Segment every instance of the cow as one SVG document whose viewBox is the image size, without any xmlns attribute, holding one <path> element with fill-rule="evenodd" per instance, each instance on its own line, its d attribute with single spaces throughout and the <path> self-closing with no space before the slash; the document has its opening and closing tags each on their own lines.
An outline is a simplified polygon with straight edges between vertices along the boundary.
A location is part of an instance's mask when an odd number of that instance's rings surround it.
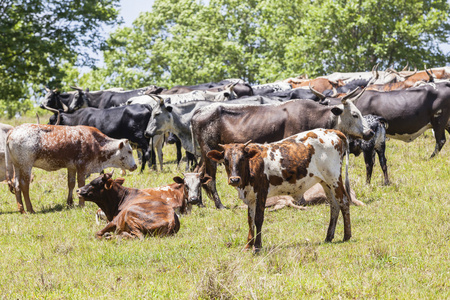
<svg viewBox="0 0 450 300">
<path fill-rule="evenodd" d="M 151 94 L 147 94 L 147 96 L 152 98 L 156 100 L 162 99 L 167 100 L 165 99 L 170 99 L 172 104 L 176 104 L 188 102 L 193 101 L 225 101 L 229 100 L 232 94 L 233 90 L 233 86 L 229 86 L 223 90 L 218 92 L 202 91 L 197 90 L 187 93 L 166 95 L 164 94 L 155 95 Z M 125 102 L 129 104 L 139 101 L 140 97 L 134 97 Z"/>
<path fill-rule="evenodd" d="M 13 127 L 13 126 L 6 124 L 0 123 L 0 181 L 2 181 L 6 180 L 6 164 L 5 160 L 6 144 L 6 138 L 8 133 Z"/>
<path fill-rule="evenodd" d="M 228 178 L 228 184 L 236 188 L 239 196 L 248 206 L 248 215 L 249 233 L 245 249 L 253 248 L 256 253 L 262 248 L 262 238 L 261 231 L 264 219 L 265 204 L 267 197 L 282 195 L 289 195 L 295 198 L 300 196 L 316 183 L 320 183 L 328 197 L 331 212 L 330 221 L 325 241 L 329 243 L 333 240 L 338 217 L 341 210 L 344 221 L 344 241 L 351 239 L 350 209 L 349 209 L 350 199 L 349 195 L 350 189 L 348 178 L 348 165 L 347 163 L 345 187 L 342 180 L 341 171 L 343 160 L 347 147 L 347 140 L 344 134 L 336 130 L 316 129 L 294 135 L 280 141 L 268 144 L 248 143 L 243 144 L 239 143 L 220 145 L 223 151 L 212 150 L 207 153 L 207 157 L 218 163 L 224 163 Z"/>
<path fill-rule="evenodd" d="M 425 85 L 404 90 L 386 92 L 372 91 L 365 91 L 355 103 L 356 107 L 360 110 L 363 115 L 373 114 L 384 118 L 389 126 L 386 129 L 386 136 L 406 142 L 411 142 L 428 129 L 433 128 L 436 143 L 435 148 L 430 158 L 438 154 L 446 142 L 445 131 L 450 132 L 449 120 L 450 114 L 450 82 L 446 81 L 437 83 L 433 85 Z"/>
<path fill-rule="evenodd" d="M 199 84 L 198 85 L 184 86 L 181 85 L 175 86 L 168 90 L 162 92 L 161 94 L 169 95 L 186 93 L 197 90 L 208 90 L 213 89 L 218 87 L 222 87 L 226 86 L 230 84 L 234 84 L 238 85 L 245 84 L 244 80 L 238 79 L 226 79 L 216 83 L 212 82 Z"/>
<path fill-rule="evenodd" d="M 179 138 L 184 149 L 189 152 L 195 155 L 199 155 L 198 151 L 194 148 L 194 143 L 191 128 L 191 120 L 194 112 L 202 107 L 208 106 L 218 102 L 206 101 L 194 101 L 172 105 L 169 100 L 160 99 L 160 105 L 153 107 L 152 116 L 148 124 L 145 134 L 148 137 L 152 137 L 170 132 L 174 133 Z M 227 105 L 231 105 L 237 103 L 251 103 L 255 104 L 266 103 L 280 103 L 279 101 L 267 97 L 257 96 L 253 96 L 251 97 L 244 97 L 240 99 L 223 102 L 219 102 Z"/>
<path fill-rule="evenodd" d="M 149 139 L 143 136 L 151 115 L 152 109 L 149 105 L 134 104 L 136 105 L 116 107 L 107 109 L 99 109 L 90 107 L 78 110 L 71 114 L 65 113 L 55 114 L 49 118 L 49 124 L 57 124 L 57 116 L 60 115 L 60 125 L 72 126 L 83 125 L 95 127 L 108 136 L 114 138 L 126 138 L 134 145 L 143 152 L 142 160 L 141 173 L 145 168 L 146 160 L 150 157 L 149 144 Z"/>
<path fill-rule="evenodd" d="M 292 85 L 286 82 L 275 82 L 277 83 L 272 83 L 257 85 L 253 85 L 252 87 L 253 91 L 253 95 L 258 95 L 260 96 L 280 91 L 284 91 L 292 89 Z"/>
<path fill-rule="evenodd" d="M 345 85 L 343 81 L 342 80 L 332 81 L 326 78 L 320 77 L 317 78 L 308 80 L 302 82 L 298 84 L 294 84 L 292 88 L 308 88 L 308 86 L 314 86 L 315 89 L 321 92 L 322 92 L 328 89 L 337 88 Z"/>
<path fill-rule="evenodd" d="M 216 171 L 217 165 L 205 156 L 211 150 L 217 150 L 219 144 L 234 143 L 242 143 L 250 140 L 260 143 L 277 141 L 300 132 L 317 128 L 337 129 L 348 135 L 358 138 L 370 139 L 373 133 L 357 108 L 347 99 L 354 96 L 354 92 L 342 98 L 341 104 L 333 107 L 325 106 L 311 100 L 292 100 L 281 104 L 269 105 L 233 105 L 215 104 L 208 107 L 198 109 L 192 118 L 192 130 L 198 144 L 201 155 L 201 167 L 212 179 L 209 184 L 204 186 L 208 195 L 214 202 L 217 208 L 225 208 L 221 202 L 215 186 Z"/>
<path fill-rule="evenodd" d="M 390 183 L 387 168 L 387 162 L 385 154 L 386 142 L 386 120 L 380 116 L 372 115 L 365 115 L 364 117 L 372 130 L 375 134 L 371 139 L 367 141 L 360 139 L 355 139 L 349 138 L 349 151 L 358 157 L 363 152 L 366 168 L 366 183 L 370 185 L 373 168 L 375 161 L 375 153 L 378 153 L 379 162 L 384 175 L 384 185 L 389 185 Z"/>
<path fill-rule="evenodd" d="M 84 91 L 80 88 L 77 88 L 77 91 L 83 96 L 73 100 L 69 102 L 68 107 L 68 111 L 64 112 L 73 112 L 78 109 L 83 108 L 90 107 L 103 109 L 107 108 L 116 107 L 122 105 L 129 99 L 133 97 L 143 95 L 147 91 L 157 89 L 158 87 L 152 85 L 150 86 L 138 89 L 126 91 L 114 91 L 108 90 L 93 92 L 89 92 L 89 90 Z"/>
<path fill-rule="evenodd" d="M 141 190 L 122 186 L 124 179 L 120 178 L 113 180 L 112 173 L 106 173 L 96 178 L 86 185 L 76 190 L 78 196 L 85 201 L 90 201 L 96 203 L 102 210 L 105 214 L 109 222 L 104 228 L 96 233 L 97 239 L 102 239 L 107 233 L 115 231 L 116 235 L 125 238 L 136 238 L 143 239 L 145 235 L 158 236 L 162 236 L 171 235 L 177 233 L 180 227 L 180 223 L 178 217 L 173 208 L 162 199 L 151 195 Z"/>
<path fill-rule="evenodd" d="M 271 93 L 266 94 L 265 96 L 268 97 L 281 100 L 283 101 L 287 101 L 295 99 L 309 99 L 314 101 L 318 101 L 319 99 L 314 93 L 307 89 L 301 88 L 295 88 L 289 90 L 279 91 Z"/>
<path fill-rule="evenodd" d="M 9 131 L 6 142 L 6 152 L 7 180 L 11 190 L 15 193 L 19 211 L 23 214 L 22 192 L 25 199 L 27 212 L 34 213 L 29 194 L 29 187 L 31 176 L 31 171 L 34 166 L 48 171 L 54 171 L 64 168 L 68 168 L 68 183 L 69 191 L 67 201 L 68 206 L 73 205 L 72 193 L 77 179 L 79 188 L 84 186 L 86 177 L 92 173 L 99 172 L 108 167 L 116 167 L 133 171 L 137 168 L 136 164 L 132 155 L 132 149 L 127 139 L 120 140 L 111 138 L 102 133 L 98 129 L 86 126 L 67 127 L 63 126 L 28 124 L 23 124 Z M 84 207 L 84 201 L 80 198 L 79 205 Z"/>
<path fill-rule="evenodd" d="M 432 74 L 427 70 L 419 72 L 418 72 L 410 76 L 406 77 L 404 81 L 387 83 L 385 84 L 374 84 L 367 87 L 367 90 L 388 91 L 398 90 L 405 89 L 416 86 L 417 85 L 419 81 L 428 82 L 433 82 L 434 78 Z"/>
</svg>

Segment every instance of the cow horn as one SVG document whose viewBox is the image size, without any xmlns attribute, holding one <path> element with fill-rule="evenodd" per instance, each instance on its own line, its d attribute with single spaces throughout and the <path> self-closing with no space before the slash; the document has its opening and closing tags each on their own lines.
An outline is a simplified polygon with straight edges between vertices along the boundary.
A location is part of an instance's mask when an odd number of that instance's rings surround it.
<svg viewBox="0 0 450 300">
<path fill-rule="evenodd" d="M 47 92 L 51 92 L 51 90 L 46 86 L 44 87 Z"/>
<path fill-rule="evenodd" d="M 70 86 L 70 88 L 74 90 L 78 90 L 78 91 L 83 89 L 77 86 L 76 87 L 74 86 Z"/>
<path fill-rule="evenodd" d="M 366 91 L 367 87 L 365 87 L 359 94 L 352 99 L 350 100 L 351 99 L 347 100 L 350 101 L 354 103 L 355 104 L 358 99 L 362 96 L 365 91 Z M 351 92 L 350 95 L 352 94 Z"/>
<path fill-rule="evenodd" d="M 40 123 L 40 119 L 38 114 L 36 111 L 37 122 L 38 126 Z"/>
<path fill-rule="evenodd" d="M 63 108 L 64 112 L 69 112 L 69 107 L 62 102 L 61 99 L 58 98 L 58 99 L 60 103 Z"/>
<path fill-rule="evenodd" d="M 352 91 L 346 95 L 341 99 L 342 104 L 345 104 L 343 105 L 347 104 L 347 99 L 351 98 L 360 88 L 358 87 L 356 88 Z"/>
<path fill-rule="evenodd" d="M 402 71 L 406 71 L 408 67 L 409 64 L 408 60 L 406 65 L 402 70 Z"/>
<path fill-rule="evenodd" d="M 222 144 L 218 144 L 219 147 L 223 149 L 224 149 L 224 145 Z"/>
<path fill-rule="evenodd" d="M 375 65 L 374 65 L 372 69 L 372 77 L 375 78 L 376 81 L 379 77 L 378 69 L 379 63 Z"/>
<path fill-rule="evenodd" d="M 332 87 L 333 93 L 330 97 L 335 98 L 338 94 L 337 90 L 334 86 Z"/>
<path fill-rule="evenodd" d="M 313 89 L 313 85 L 312 87 L 310 83 L 309 86 L 309 87 L 312 92 L 318 97 L 321 99 L 319 100 L 322 100 L 326 98 L 323 94 Z"/>
<path fill-rule="evenodd" d="M 244 148 L 248 146 L 248 144 L 249 144 L 253 141 L 251 140 L 247 141 L 244 145 Z"/>
</svg>

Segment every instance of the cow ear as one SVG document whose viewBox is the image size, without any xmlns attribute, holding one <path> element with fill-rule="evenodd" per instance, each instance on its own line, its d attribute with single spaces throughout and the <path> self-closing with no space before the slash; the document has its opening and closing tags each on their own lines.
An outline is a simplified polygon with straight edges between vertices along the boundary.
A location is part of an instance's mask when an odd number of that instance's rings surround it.
<svg viewBox="0 0 450 300">
<path fill-rule="evenodd" d="M 123 185 L 123 184 L 125 180 L 124 178 L 117 178 L 116 177 L 115 182 L 121 185 Z"/>
<path fill-rule="evenodd" d="M 114 181 L 113 179 L 108 179 L 106 183 L 105 184 L 105 189 L 108 190 L 109 190 L 113 187 Z"/>
<path fill-rule="evenodd" d="M 343 111 L 344 110 L 337 106 L 334 106 L 331 110 L 332 113 L 337 116 L 338 115 L 342 114 Z"/>
<path fill-rule="evenodd" d="M 120 142 L 119 146 L 119 150 L 123 148 L 124 146 L 124 142 L 122 142 L 124 141 Z"/>
<path fill-rule="evenodd" d="M 176 177 L 173 177 L 174 182 L 180 184 L 184 184 L 184 180 L 180 177 L 178 176 L 174 176 Z"/>
<path fill-rule="evenodd" d="M 201 183 L 204 184 L 208 184 L 212 179 L 213 178 L 208 175 L 204 175 L 201 179 Z"/>
<path fill-rule="evenodd" d="M 250 160 L 252 160 L 258 158 L 261 154 L 259 150 L 255 149 L 251 149 L 245 148 L 245 151 L 244 149 L 247 158 Z"/>
<path fill-rule="evenodd" d="M 224 152 L 221 152 L 216 150 L 212 150 L 207 153 L 207 157 L 214 161 L 219 162 L 219 163 L 223 162 L 224 156 Z"/>
</svg>

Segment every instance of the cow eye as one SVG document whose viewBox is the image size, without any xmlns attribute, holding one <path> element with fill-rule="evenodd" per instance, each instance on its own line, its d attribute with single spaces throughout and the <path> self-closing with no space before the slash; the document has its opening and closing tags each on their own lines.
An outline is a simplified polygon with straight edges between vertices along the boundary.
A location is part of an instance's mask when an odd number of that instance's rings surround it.
<svg viewBox="0 0 450 300">
<path fill-rule="evenodd" d="M 360 117 L 356 114 L 353 114 L 353 118 L 358 118 Z"/>
</svg>

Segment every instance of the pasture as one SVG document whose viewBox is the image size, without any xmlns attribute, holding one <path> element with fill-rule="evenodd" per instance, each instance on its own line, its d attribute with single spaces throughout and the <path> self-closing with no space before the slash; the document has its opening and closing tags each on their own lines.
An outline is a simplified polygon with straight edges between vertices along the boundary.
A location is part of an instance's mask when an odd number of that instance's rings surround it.
<svg viewBox="0 0 450 300">
<path fill-rule="evenodd" d="M 310 207 L 308 211 L 289 209 L 266 213 L 263 229 L 263 250 L 257 255 L 243 251 L 248 231 L 247 210 L 236 208 L 243 203 L 237 197 L 236 190 L 226 184 L 226 175 L 223 167 L 219 167 L 217 187 L 223 203 L 231 209 L 218 211 L 204 193 L 203 198 L 206 208 L 194 207 L 192 214 L 181 217 L 181 229 L 174 237 L 148 238 L 141 240 L 96 240 L 93 234 L 104 226 L 95 224 L 96 205 L 88 201 L 85 208 L 67 208 L 65 202 L 67 194 L 67 177 L 66 170 L 51 173 L 33 168 L 34 181 L 31 185 L 31 199 L 36 211 L 35 215 L 22 215 L 18 213 L 14 195 L 10 193 L 6 184 L 0 184 L 0 295 L 2 299 L 84 299 L 199 299 L 215 298 L 220 299 L 356 299 L 378 298 L 399 299 L 450 299 L 450 144 L 446 144 L 436 158 L 429 160 L 435 144 L 430 130 L 410 144 L 392 140 L 387 141 L 387 155 L 391 186 L 382 186 L 382 173 L 377 161 L 370 186 L 365 183 L 365 169 L 363 157 L 350 156 L 350 182 L 359 200 L 367 204 L 363 207 L 351 206 L 352 236 L 349 242 L 342 243 L 343 233 L 342 216 L 340 216 L 333 243 L 324 243 L 329 220 L 329 206 L 323 205 Z M 169 145 L 164 148 L 165 172 L 157 172 L 146 169 L 142 175 L 137 171 L 125 175 L 125 186 L 141 188 L 153 187 L 171 183 L 173 177 L 180 174 L 184 168 L 178 169 L 175 164 L 175 146 Z M 36 122 L 31 118 L 0 121 L 14 125 L 26 122 Z M 48 117 L 41 117 L 41 123 L 47 122 Z"/>
</svg>

